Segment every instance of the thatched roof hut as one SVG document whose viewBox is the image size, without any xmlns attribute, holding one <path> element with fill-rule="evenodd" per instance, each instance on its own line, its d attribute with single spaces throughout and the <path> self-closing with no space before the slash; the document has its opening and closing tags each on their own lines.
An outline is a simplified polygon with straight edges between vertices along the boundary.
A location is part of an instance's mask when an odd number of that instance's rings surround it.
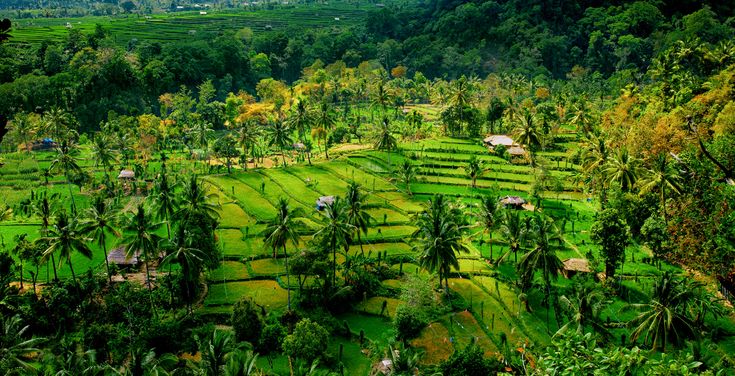
<svg viewBox="0 0 735 376">
<path fill-rule="evenodd" d="M 588 260 L 580 258 L 570 258 L 563 261 L 563 273 L 565 277 L 570 278 L 578 273 L 589 273 L 593 271 L 590 269 Z"/>
<path fill-rule="evenodd" d="M 118 179 L 134 180 L 135 178 L 135 172 L 132 170 L 126 169 L 122 169 L 124 170 L 121 170 L 118 176 Z"/>
<path fill-rule="evenodd" d="M 502 145 L 506 147 L 510 147 L 516 144 L 513 139 L 506 135 L 493 135 L 486 137 L 483 141 L 486 145 L 494 148 L 499 145 Z"/>
<path fill-rule="evenodd" d="M 518 196 L 506 196 L 502 198 L 501 198 L 499 202 L 505 207 L 508 208 L 522 209 L 524 204 L 526 204 L 526 200 Z"/>
<path fill-rule="evenodd" d="M 509 155 L 514 156 L 524 156 L 526 153 L 525 149 L 523 147 L 517 146 L 513 146 L 509 148 L 508 147 L 507 151 Z"/>
<path fill-rule="evenodd" d="M 142 260 L 140 260 L 139 253 L 136 252 L 132 257 L 128 258 L 126 254 L 125 245 L 120 246 L 115 248 L 108 253 L 107 260 L 119 266 L 136 266 L 142 262 Z"/>
</svg>

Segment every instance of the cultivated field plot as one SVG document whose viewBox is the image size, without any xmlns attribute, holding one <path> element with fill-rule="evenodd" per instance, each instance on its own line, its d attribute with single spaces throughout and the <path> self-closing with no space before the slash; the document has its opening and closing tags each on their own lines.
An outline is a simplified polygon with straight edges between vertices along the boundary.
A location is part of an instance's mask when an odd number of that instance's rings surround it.
<svg viewBox="0 0 735 376">
<path fill-rule="evenodd" d="M 224 11 L 208 10 L 205 15 L 197 12 L 182 12 L 144 16 L 137 15 L 123 16 L 91 16 L 80 18 L 63 18 L 22 20 L 14 25 L 13 43 L 39 43 L 43 41 L 61 41 L 66 35 L 69 27 L 82 30 L 86 34 L 93 33 L 96 24 L 101 24 L 111 33 L 117 43 L 126 45 L 131 39 L 160 42 L 190 40 L 231 30 L 238 30 L 246 27 L 258 33 L 296 28 L 344 28 L 357 24 L 362 21 L 368 9 L 368 5 L 358 6 L 345 2 L 338 1 L 327 4 L 302 4 L 278 7 L 269 10 L 260 8 L 230 9 Z"/>
<path fill-rule="evenodd" d="M 209 293 L 204 302 L 205 306 L 232 305 L 244 297 L 251 298 L 258 304 L 263 306 L 268 310 L 274 310 L 278 311 L 284 309 L 287 305 L 287 291 L 280 287 L 276 281 L 270 280 L 257 280 L 253 281 L 233 282 L 213 284 L 209 285 Z"/>
</svg>

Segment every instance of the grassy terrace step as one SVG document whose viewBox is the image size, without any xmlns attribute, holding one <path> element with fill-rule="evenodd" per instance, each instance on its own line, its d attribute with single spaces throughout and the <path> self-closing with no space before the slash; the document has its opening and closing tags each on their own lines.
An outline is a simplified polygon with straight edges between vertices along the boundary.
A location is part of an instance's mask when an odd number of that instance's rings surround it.
<svg viewBox="0 0 735 376">
<path fill-rule="evenodd" d="M 414 194 L 414 199 L 418 201 L 426 201 L 431 195 L 442 194 L 449 196 L 460 197 L 473 198 L 481 194 L 490 194 L 494 192 L 500 195 L 512 194 L 513 195 L 520 195 L 528 200 L 530 198 L 528 194 L 530 187 L 519 184 L 500 182 L 485 187 L 471 188 L 469 184 L 453 185 L 449 185 L 445 183 L 425 182 L 411 183 L 411 189 Z M 541 192 L 542 198 L 550 198 L 564 200 L 580 200 L 585 197 L 582 193 L 574 192 L 566 192 L 562 193 L 557 196 L 556 192 Z"/>
<path fill-rule="evenodd" d="M 308 179 L 312 181 L 313 185 L 311 188 L 322 195 L 329 195 L 342 194 L 347 191 L 348 183 L 330 171 L 319 166 L 313 166 L 309 167 L 305 166 L 292 166 L 287 169 L 288 173 L 292 174 L 304 182 Z"/>
<path fill-rule="evenodd" d="M 214 306 L 231 305 L 243 298 L 252 298 L 256 303 L 265 307 L 267 311 L 279 311 L 285 309 L 287 305 L 287 291 L 281 287 L 275 280 L 254 280 L 250 281 L 232 282 L 210 285 L 208 294 L 204 301 L 204 306 Z"/>
<path fill-rule="evenodd" d="M 280 186 L 283 191 L 288 194 L 291 200 L 299 202 L 304 205 L 313 207 L 318 199 L 322 194 L 307 187 L 306 182 L 296 176 L 289 173 L 283 169 L 269 169 L 259 172 L 268 177 L 271 181 Z"/>
<path fill-rule="evenodd" d="M 262 173 L 239 173 L 239 172 L 232 175 L 235 179 L 244 183 L 257 192 L 271 203 L 271 205 L 275 207 L 277 205 L 280 198 L 291 198 L 291 204 L 295 207 L 299 207 L 303 209 L 308 216 L 312 213 L 313 203 L 293 199 L 294 197 L 285 188 Z M 265 189 L 261 190 L 264 182 Z"/>
<path fill-rule="evenodd" d="M 259 191 L 242 182 L 230 176 L 209 176 L 204 179 L 220 189 L 225 195 L 235 199 L 242 208 L 248 213 L 252 215 L 260 222 L 267 221 L 273 218 L 276 212 L 275 208 L 268 200 L 261 196 Z"/>
<path fill-rule="evenodd" d="M 364 186 L 367 190 L 375 192 L 386 191 L 394 191 L 397 189 L 386 180 L 379 176 L 356 167 L 347 162 L 353 158 L 348 159 L 343 159 L 324 164 L 323 167 L 343 179 L 348 181 L 353 180 Z"/>
</svg>

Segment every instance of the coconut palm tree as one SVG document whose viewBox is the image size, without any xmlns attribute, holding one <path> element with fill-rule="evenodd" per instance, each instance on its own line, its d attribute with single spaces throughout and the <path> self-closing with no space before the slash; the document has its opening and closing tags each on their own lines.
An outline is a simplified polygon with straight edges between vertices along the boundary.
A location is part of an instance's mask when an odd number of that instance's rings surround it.
<svg viewBox="0 0 735 376">
<path fill-rule="evenodd" d="M 608 157 L 606 162 L 602 169 L 602 173 L 607 183 L 615 182 L 619 184 L 624 193 L 630 191 L 636 183 L 639 175 L 639 161 L 634 157 L 630 155 L 626 148 L 622 147 L 616 151 L 616 153 Z"/>
<path fill-rule="evenodd" d="M 660 348 L 665 353 L 667 343 L 671 342 L 675 344 L 681 343 L 684 339 L 696 336 L 694 321 L 688 315 L 687 306 L 696 302 L 696 295 L 693 290 L 689 289 L 682 279 L 677 278 L 670 272 L 664 272 L 655 283 L 651 301 L 643 304 L 633 304 L 628 307 L 641 312 L 628 324 L 633 328 L 630 339 L 634 342 L 644 334 L 644 344 L 651 344 L 654 350 Z"/>
<path fill-rule="evenodd" d="M 367 234 L 370 222 L 371 222 L 372 218 L 369 213 L 365 210 L 365 206 L 367 197 L 361 192 L 362 188 L 360 184 L 352 180 L 349 184 L 345 200 L 346 200 L 347 210 L 346 214 L 348 223 L 354 226 L 357 240 L 360 247 L 361 254 L 364 256 L 364 252 L 361 237 L 361 233 Z"/>
<path fill-rule="evenodd" d="M 666 154 L 660 154 L 654 158 L 653 162 L 650 168 L 644 170 L 644 176 L 639 180 L 640 194 L 643 195 L 649 193 L 655 189 L 659 189 L 660 201 L 660 207 L 665 223 L 668 223 L 665 206 L 667 195 L 667 191 L 677 194 L 681 194 L 681 185 L 682 179 L 678 172 L 669 162 Z"/>
<path fill-rule="evenodd" d="M 514 132 L 517 141 L 528 148 L 530 152 L 532 163 L 535 163 L 535 153 L 542 144 L 542 135 L 537 126 L 533 115 L 529 110 L 524 109 L 520 117 L 520 121 Z"/>
<path fill-rule="evenodd" d="M 347 217 L 347 206 L 343 200 L 337 195 L 331 204 L 327 204 L 325 208 L 321 211 L 321 228 L 314 234 L 314 238 L 319 240 L 323 247 L 333 252 L 333 273 L 332 284 L 336 287 L 336 254 L 338 249 L 341 248 L 348 250 L 350 240 L 356 229 L 355 226 L 349 223 Z"/>
<path fill-rule="evenodd" d="M 336 115 L 331 105 L 324 100 L 320 105 L 314 121 L 314 127 L 317 128 L 312 131 L 312 135 L 317 134 L 323 138 L 326 159 L 329 159 L 328 150 L 327 137 L 330 130 L 334 128 L 337 120 Z"/>
<path fill-rule="evenodd" d="M 415 221 L 417 229 L 412 236 L 416 241 L 414 247 L 419 253 L 419 261 L 421 266 L 432 272 L 437 272 L 439 276 L 439 284 L 444 278 L 446 294 L 449 294 L 448 277 L 452 267 L 459 269 L 457 252 L 469 252 L 463 237 L 462 214 L 460 209 L 447 203 L 443 195 L 439 194 L 429 201 L 422 212 L 416 216 Z"/>
<path fill-rule="evenodd" d="M 477 205 L 478 211 L 474 213 L 476 221 L 476 225 L 482 229 L 481 234 L 489 233 L 490 241 L 489 239 L 490 251 L 490 259 L 492 262 L 493 258 L 492 239 L 493 231 L 498 227 L 500 210 L 499 202 L 497 196 L 479 196 L 480 201 Z"/>
<path fill-rule="evenodd" d="M 225 364 L 224 371 L 224 376 L 253 376 L 259 373 L 256 362 L 259 355 L 249 351 L 235 350 L 229 353 L 226 358 L 227 363 Z"/>
<path fill-rule="evenodd" d="M 181 269 L 181 275 L 183 276 L 187 294 L 187 306 L 190 314 L 192 310 L 191 303 L 192 298 L 191 287 L 192 283 L 197 283 L 202 270 L 202 265 L 207 256 L 202 250 L 188 246 L 186 245 L 187 239 L 181 239 L 178 244 L 174 244 L 174 250 L 166 255 L 161 262 L 160 266 L 162 267 L 174 264 L 179 265 Z"/>
<path fill-rule="evenodd" d="M 72 173 L 78 173 L 82 171 L 77 162 L 79 151 L 75 143 L 69 140 L 63 140 L 57 149 L 55 158 L 51 163 L 50 170 L 57 172 L 62 171 L 67 181 L 67 185 L 71 201 L 72 214 L 76 212 L 76 207 L 73 193 L 71 187 Z"/>
<path fill-rule="evenodd" d="M 373 145 L 375 149 L 389 152 L 388 153 L 388 159 L 389 165 L 391 164 L 390 159 L 390 152 L 398 149 L 398 145 L 395 137 L 391 128 L 389 119 L 387 117 L 383 117 L 381 124 L 377 131 Z"/>
<path fill-rule="evenodd" d="M 415 179 L 417 172 L 415 167 L 409 159 L 404 159 L 403 162 L 397 170 L 396 173 L 397 176 L 400 181 L 405 184 L 408 196 L 413 196 L 410 185 Z"/>
<path fill-rule="evenodd" d="M 36 123 L 31 115 L 23 112 L 20 112 L 15 115 L 10 124 L 10 128 L 15 140 L 20 142 L 27 153 L 30 153 L 32 149 L 32 145 L 31 141 L 36 135 L 38 128 Z"/>
<path fill-rule="evenodd" d="M 284 168 L 286 167 L 285 156 L 285 148 L 293 144 L 293 141 L 291 137 L 291 129 L 285 124 L 281 120 L 277 120 L 269 127 L 267 129 L 268 146 L 271 147 L 276 146 L 280 151 L 282 159 L 282 163 Z"/>
<path fill-rule="evenodd" d="M 575 329 L 577 333 L 582 334 L 587 326 L 590 325 L 599 333 L 606 333 L 607 331 L 599 318 L 599 315 L 608 302 L 604 292 L 599 288 L 597 284 L 591 281 L 588 281 L 583 283 L 575 285 L 570 293 L 560 296 L 559 301 L 561 308 L 569 317 L 569 321 L 558 330 L 557 334 L 562 333 L 571 328 Z"/>
<path fill-rule="evenodd" d="M 219 210 L 221 206 L 213 201 L 219 198 L 216 193 L 209 193 L 207 188 L 204 184 L 200 183 L 196 176 L 191 176 L 189 181 L 185 186 L 183 191 L 180 196 L 179 208 L 175 215 L 176 218 L 186 221 L 194 215 L 199 214 L 206 216 L 213 220 L 219 219 L 220 215 Z"/>
<path fill-rule="evenodd" d="M 109 172 L 113 164 L 117 162 L 117 151 L 113 148 L 109 138 L 105 136 L 101 133 L 97 133 L 93 138 L 91 150 L 92 154 L 91 155 L 94 161 L 94 166 L 103 168 L 106 177 L 109 179 Z"/>
<path fill-rule="evenodd" d="M 288 263 L 288 255 L 286 247 L 289 242 L 297 248 L 300 240 L 298 233 L 298 224 L 296 219 L 300 217 L 301 212 L 298 208 L 293 210 L 289 208 L 288 199 L 281 197 L 277 204 L 277 212 L 275 217 L 266 228 L 263 232 L 264 238 L 264 244 L 272 249 L 274 259 L 278 249 L 282 249 L 284 256 L 287 280 L 288 306 L 288 310 L 291 311 L 290 274 Z"/>
<path fill-rule="evenodd" d="M 511 209 L 504 209 L 499 216 L 499 229 L 502 235 L 505 239 L 508 246 L 508 250 L 496 260 L 495 264 L 498 265 L 512 253 L 514 256 L 514 263 L 518 262 L 517 254 L 525 242 L 527 237 L 527 230 L 520 216 L 519 212 Z"/>
<path fill-rule="evenodd" d="M 8 375 L 19 374 L 35 374 L 37 371 L 33 365 L 27 362 L 33 355 L 39 353 L 38 345 L 46 340 L 43 338 L 33 338 L 27 339 L 26 333 L 29 329 L 29 326 L 23 326 L 20 316 L 1 315 L 0 318 L 0 329 L 3 331 L 0 334 L 0 374 Z"/>
<path fill-rule="evenodd" d="M 56 212 L 54 205 L 55 201 L 58 197 L 58 194 L 54 194 L 49 198 L 46 192 L 43 192 L 33 205 L 33 210 L 36 216 L 40 217 L 41 223 L 41 234 L 42 238 L 47 237 L 49 228 L 52 218 Z M 51 263 L 54 274 L 54 280 L 58 282 L 58 278 L 56 266 L 55 257 L 52 252 L 51 257 Z"/>
<path fill-rule="evenodd" d="M 142 204 L 137 207 L 135 214 L 127 217 L 124 224 L 124 234 L 123 242 L 125 246 L 126 257 L 130 258 L 134 257 L 138 257 L 143 260 L 146 265 L 147 286 L 151 297 L 151 306 L 153 307 L 151 278 L 150 277 L 150 262 L 160 257 L 159 248 L 162 238 L 155 233 L 161 227 L 161 223 L 157 223 L 152 221 L 151 215 L 146 212 Z"/>
<path fill-rule="evenodd" d="M 50 243 L 44 254 L 44 260 L 48 260 L 52 255 L 58 252 L 60 257 L 60 262 L 65 259 L 68 263 L 74 282 L 77 283 L 76 277 L 71 259 L 71 257 L 76 251 L 88 259 L 92 259 L 92 252 L 87 244 L 90 240 L 82 235 L 83 232 L 76 219 L 69 219 L 65 212 L 61 212 L 56 217 L 56 221 L 53 227 L 49 229 L 45 238 Z"/>
<path fill-rule="evenodd" d="M 478 159 L 476 155 L 472 155 L 468 161 L 465 170 L 468 176 L 472 181 L 472 188 L 476 188 L 476 179 L 481 176 L 484 172 L 484 165 L 482 161 Z"/>
<path fill-rule="evenodd" d="M 378 107 L 382 110 L 382 114 L 386 114 L 387 107 L 393 100 L 393 96 L 392 94 L 385 85 L 385 83 L 382 79 L 378 81 L 372 94 L 372 102 L 371 107 Z"/>
<path fill-rule="evenodd" d="M 559 248 L 563 241 L 562 236 L 551 217 L 537 216 L 532 219 L 532 238 L 535 246 L 530 251 L 523 255 L 518 265 L 518 269 L 522 287 L 525 291 L 530 286 L 536 271 L 541 271 L 547 294 L 547 300 L 551 290 L 551 280 L 557 278 L 563 268 L 562 262 L 556 254 L 556 249 Z"/>
<path fill-rule="evenodd" d="M 86 220 L 83 224 L 82 231 L 92 236 L 91 237 L 104 252 L 106 269 L 110 283 L 111 281 L 111 275 L 109 265 L 107 250 L 107 244 L 108 233 L 116 237 L 120 237 L 120 233 L 115 226 L 116 218 L 115 214 L 101 196 L 96 196 L 92 203 L 91 207 L 86 210 Z"/>
<path fill-rule="evenodd" d="M 297 131 L 300 142 L 304 143 L 306 134 L 310 129 L 313 122 L 313 117 L 308 108 L 305 99 L 301 97 L 298 101 L 296 105 L 288 119 L 288 124 L 291 129 L 295 129 Z"/>
<path fill-rule="evenodd" d="M 165 221 L 167 228 L 167 236 L 168 240 L 171 240 L 171 223 L 170 221 L 177 211 L 179 206 L 179 200 L 175 193 L 176 184 L 169 184 L 164 162 L 161 174 L 157 180 L 152 198 L 157 219 Z"/>
<path fill-rule="evenodd" d="M 43 131 L 49 134 L 54 138 L 56 142 L 60 142 L 69 141 L 70 137 L 75 134 L 73 128 L 76 122 L 73 116 L 68 112 L 58 107 L 53 107 L 42 116 L 42 125 Z"/>
<path fill-rule="evenodd" d="M 28 233 L 21 234 L 15 235 L 13 240 L 16 244 L 10 251 L 19 261 L 19 267 L 20 289 L 23 290 L 23 262 L 29 254 L 32 254 L 33 249 L 34 245 L 26 239 Z"/>
<path fill-rule="evenodd" d="M 226 357 L 233 349 L 235 345 L 232 333 L 228 331 L 223 331 L 215 329 L 209 339 L 205 342 L 200 340 L 200 351 L 202 355 L 202 370 L 206 376 L 222 376 L 226 363 Z"/>
<path fill-rule="evenodd" d="M 236 135 L 236 139 L 237 143 L 241 147 L 246 161 L 243 165 L 243 169 L 247 169 L 248 150 L 251 150 L 251 155 L 254 146 L 258 141 L 258 140 L 261 135 L 261 130 L 255 121 L 245 121 L 242 125 L 237 131 Z"/>
</svg>

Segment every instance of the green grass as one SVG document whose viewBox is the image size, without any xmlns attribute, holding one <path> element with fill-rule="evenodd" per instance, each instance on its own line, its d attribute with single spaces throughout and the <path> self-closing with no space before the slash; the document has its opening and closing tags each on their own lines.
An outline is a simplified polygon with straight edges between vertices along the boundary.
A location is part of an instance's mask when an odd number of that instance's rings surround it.
<svg viewBox="0 0 735 376">
<path fill-rule="evenodd" d="M 285 265 L 285 259 L 281 258 L 276 259 L 270 258 L 256 260 L 248 263 L 249 269 L 252 271 L 253 275 L 266 276 L 275 276 L 283 274 L 286 272 Z"/>
<path fill-rule="evenodd" d="M 287 292 L 279 286 L 277 282 L 272 280 L 258 280 L 254 281 L 233 282 L 210 285 L 208 294 L 204 302 L 205 306 L 220 305 L 231 305 L 243 298 L 251 298 L 257 303 L 264 306 L 269 311 L 279 311 L 283 309 L 287 306 Z"/>
<path fill-rule="evenodd" d="M 217 269 L 210 271 L 207 275 L 207 280 L 210 282 L 219 282 L 240 280 L 244 280 L 250 278 L 246 265 L 240 262 L 234 261 L 224 261 Z"/>
<path fill-rule="evenodd" d="M 383 314 L 384 317 L 393 318 L 395 315 L 396 309 L 401 302 L 399 299 L 377 296 L 379 297 L 372 297 L 363 302 L 364 301 L 359 302 L 356 306 L 357 311 L 369 314 L 376 315 L 380 315 L 383 302 L 387 301 L 387 306 Z"/>
<path fill-rule="evenodd" d="M 249 215 L 238 205 L 234 203 L 228 203 L 221 206 L 219 222 L 219 228 L 239 228 L 252 225 L 256 223 L 255 219 Z"/>
<path fill-rule="evenodd" d="M 359 335 L 360 331 L 364 331 L 366 337 L 372 341 L 384 346 L 394 337 L 392 322 L 388 318 L 379 316 L 362 314 L 351 312 L 337 316 L 337 319 L 347 322 L 352 333 L 357 336 Z"/>
<path fill-rule="evenodd" d="M 204 179 L 215 185 L 225 194 L 236 199 L 245 211 L 253 216 L 259 221 L 270 221 L 275 215 L 276 211 L 274 206 L 268 200 L 261 196 L 259 191 L 236 179 L 228 176 L 211 176 Z"/>
<path fill-rule="evenodd" d="M 395 243 L 373 243 L 363 244 L 362 248 L 367 256 L 369 254 L 373 257 L 377 257 L 378 253 L 386 252 L 390 256 L 397 255 L 412 254 L 413 252 L 411 248 L 408 244 L 401 242 L 397 242 Z M 360 245 L 351 245 L 349 249 L 351 254 L 360 253 Z"/>
</svg>

